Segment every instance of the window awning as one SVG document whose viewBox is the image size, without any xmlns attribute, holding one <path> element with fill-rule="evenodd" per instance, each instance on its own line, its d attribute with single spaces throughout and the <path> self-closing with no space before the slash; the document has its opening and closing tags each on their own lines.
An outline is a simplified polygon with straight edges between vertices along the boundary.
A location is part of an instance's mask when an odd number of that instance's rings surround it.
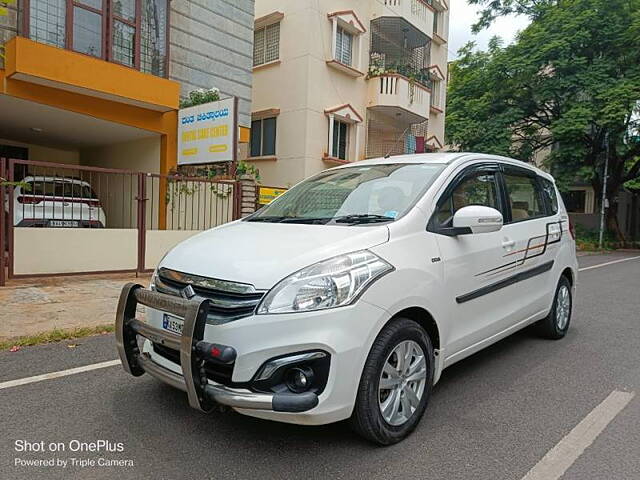
<svg viewBox="0 0 640 480">
<path fill-rule="evenodd" d="M 342 105 L 326 109 L 325 110 L 325 115 L 333 115 L 338 118 L 347 122 L 354 123 L 359 123 L 363 121 L 363 119 L 359 113 L 349 104 Z"/>
</svg>

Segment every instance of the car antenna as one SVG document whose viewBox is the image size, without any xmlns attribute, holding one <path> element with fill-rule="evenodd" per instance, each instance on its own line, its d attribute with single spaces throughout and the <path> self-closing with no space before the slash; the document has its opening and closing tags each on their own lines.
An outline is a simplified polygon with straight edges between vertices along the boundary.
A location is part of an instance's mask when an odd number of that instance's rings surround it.
<svg viewBox="0 0 640 480">
<path fill-rule="evenodd" d="M 413 125 L 408 125 L 405 129 L 399 137 L 398 137 L 393 145 L 389 151 L 384 155 L 383 159 L 388 159 L 391 155 L 392 151 L 394 150 L 397 145 L 399 140 L 404 137 L 404 136 L 409 129 Z"/>
</svg>

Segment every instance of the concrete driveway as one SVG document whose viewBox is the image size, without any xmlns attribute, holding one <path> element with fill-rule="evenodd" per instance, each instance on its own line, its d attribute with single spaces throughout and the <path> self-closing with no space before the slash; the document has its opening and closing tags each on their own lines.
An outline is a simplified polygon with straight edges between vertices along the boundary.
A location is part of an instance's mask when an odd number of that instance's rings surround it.
<svg viewBox="0 0 640 480">
<path fill-rule="evenodd" d="M 150 275 L 141 276 L 116 274 L 67 276 L 10 280 L 5 287 L 0 288 L 0 341 L 19 336 L 26 336 L 57 329 L 71 329 L 81 327 L 94 327 L 113 323 L 118 299 L 122 286 L 128 282 L 136 282 L 148 287 Z"/>
</svg>

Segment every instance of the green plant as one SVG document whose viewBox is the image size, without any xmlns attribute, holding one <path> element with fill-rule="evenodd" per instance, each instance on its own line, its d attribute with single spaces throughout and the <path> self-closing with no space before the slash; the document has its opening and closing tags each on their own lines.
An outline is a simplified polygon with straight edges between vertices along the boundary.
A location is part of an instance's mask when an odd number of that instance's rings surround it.
<svg viewBox="0 0 640 480">
<path fill-rule="evenodd" d="M 23 336 L 6 340 L 0 341 L 0 351 L 8 350 L 14 347 L 32 346 L 37 345 L 81 338 L 88 336 L 109 334 L 114 331 L 114 326 L 110 324 L 93 327 L 80 327 L 72 329 L 55 329 L 51 331 L 44 332 L 29 336 Z"/>
<path fill-rule="evenodd" d="M 260 175 L 259 170 L 253 165 L 242 160 L 238 162 L 236 169 L 236 177 L 247 174 L 252 175 L 258 182 L 260 179 Z"/>
<path fill-rule="evenodd" d="M 599 250 L 599 231 L 585 227 L 577 223 L 575 227 L 576 242 L 578 250 L 585 251 L 594 251 Z M 603 245 L 603 250 L 611 250 L 616 248 L 617 244 L 614 232 L 605 231 Z"/>
<path fill-rule="evenodd" d="M 31 186 L 26 182 L 19 181 L 17 182 L 11 182 L 2 177 L 0 177 L 0 187 L 21 187 L 22 189 L 26 191 L 30 191 L 31 190 Z"/>
<path fill-rule="evenodd" d="M 211 88 L 209 89 L 199 89 L 189 92 L 188 97 L 180 100 L 180 108 L 185 108 L 198 105 L 220 100 L 220 96 L 218 88 Z"/>
</svg>

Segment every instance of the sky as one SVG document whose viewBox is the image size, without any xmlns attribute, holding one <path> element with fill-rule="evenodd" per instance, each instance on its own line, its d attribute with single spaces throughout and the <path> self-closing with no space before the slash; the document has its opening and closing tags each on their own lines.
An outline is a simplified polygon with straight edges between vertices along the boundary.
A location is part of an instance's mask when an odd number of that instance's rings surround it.
<svg viewBox="0 0 640 480">
<path fill-rule="evenodd" d="M 489 28 L 482 31 L 477 35 L 473 35 L 471 31 L 471 25 L 475 23 L 478 17 L 478 12 L 482 8 L 474 6 L 469 6 L 465 0 L 450 0 L 450 13 L 449 36 L 448 48 L 449 52 L 449 60 L 455 60 L 458 49 L 471 40 L 475 41 L 480 49 L 486 49 L 489 39 L 496 35 L 503 38 L 505 45 L 512 42 L 517 32 L 522 29 L 529 23 L 527 17 L 517 16 L 502 17 L 496 20 Z"/>
</svg>

